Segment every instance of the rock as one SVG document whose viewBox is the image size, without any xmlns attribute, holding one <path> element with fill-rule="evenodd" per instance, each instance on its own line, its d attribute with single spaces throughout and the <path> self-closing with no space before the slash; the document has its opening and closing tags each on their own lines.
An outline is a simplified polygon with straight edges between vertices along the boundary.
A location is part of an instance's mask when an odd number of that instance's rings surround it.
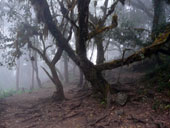
<svg viewBox="0 0 170 128">
<path fill-rule="evenodd" d="M 116 110 L 115 113 L 117 116 L 122 116 L 124 114 L 124 110 L 122 109 L 118 110 Z"/>
<path fill-rule="evenodd" d="M 125 93 L 122 93 L 121 92 L 117 93 L 117 95 L 115 101 L 118 105 L 124 106 L 126 104 L 128 97 L 129 96 Z"/>
</svg>

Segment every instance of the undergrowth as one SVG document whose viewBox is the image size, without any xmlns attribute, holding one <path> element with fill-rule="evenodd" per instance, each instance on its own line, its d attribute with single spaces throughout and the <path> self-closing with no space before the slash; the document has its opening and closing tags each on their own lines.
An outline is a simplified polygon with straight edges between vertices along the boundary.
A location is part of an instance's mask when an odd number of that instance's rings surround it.
<svg viewBox="0 0 170 128">
<path fill-rule="evenodd" d="M 16 94 L 21 94 L 27 92 L 33 92 L 30 90 L 23 90 L 25 91 L 21 90 L 17 90 L 11 89 L 6 90 L 0 89 L 0 99 L 1 99 L 12 96 Z"/>
<path fill-rule="evenodd" d="M 156 66 L 150 71 L 146 74 L 145 78 L 150 87 L 152 87 L 156 88 L 157 91 L 162 92 L 160 91 L 165 91 L 165 90 L 170 92 L 170 67 L 169 58 L 167 61 L 162 64 L 158 66 Z"/>
</svg>

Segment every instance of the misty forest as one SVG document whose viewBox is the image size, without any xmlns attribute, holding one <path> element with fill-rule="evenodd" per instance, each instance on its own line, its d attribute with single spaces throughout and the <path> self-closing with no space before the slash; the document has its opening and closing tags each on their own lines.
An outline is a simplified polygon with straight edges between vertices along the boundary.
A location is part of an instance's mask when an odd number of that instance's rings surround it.
<svg viewBox="0 0 170 128">
<path fill-rule="evenodd" d="M 170 0 L 0 0 L 0 128 L 170 128 L 170 27 Z"/>
</svg>

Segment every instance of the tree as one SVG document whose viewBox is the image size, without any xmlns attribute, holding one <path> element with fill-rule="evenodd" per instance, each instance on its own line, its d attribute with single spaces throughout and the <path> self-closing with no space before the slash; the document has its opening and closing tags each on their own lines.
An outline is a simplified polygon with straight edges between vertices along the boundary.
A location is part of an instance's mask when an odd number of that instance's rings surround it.
<svg viewBox="0 0 170 128">
<path fill-rule="evenodd" d="M 68 64 L 69 59 L 66 53 L 64 51 L 63 55 L 64 63 L 64 74 L 65 82 L 68 83 L 69 83 L 69 77 Z"/>
<path fill-rule="evenodd" d="M 78 10 L 78 26 L 74 23 L 75 27 L 79 28 L 78 29 L 78 40 L 76 46 L 76 55 L 73 50 L 68 44 L 66 40 L 62 34 L 59 30 L 59 29 L 54 22 L 51 15 L 48 4 L 46 0 L 40 0 L 42 1 L 36 0 L 30 0 L 35 9 L 37 13 L 37 16 L 40 22 L 43 22 L 48 28 L 53 37 L 56 39 L 56 45 L 67 52 L 70 58 L 80 67 L 84 74 L 87 80 L 91 82 L 92 86 L 96 91 L 101 93 L 104 99 L 109 95 L 110 91 L 110 86 L 108 82 L 104 79 L 101 72 L 104 70 L 112 69 L 123 65 L 129 64 L 134 62 L 135 61 L 139 61 L 143 59 L 145 59 L 140 55 L 144 55 L 146 58 L 156 52 L 160 47 L 161 46 L 169 40 L 169 31 L 163 35 L 165 36 L 164 40 L 157 39 L 152 45 L 142 49 L 124 60 L 121 60 L 123 59 L 113 61 L 98 65 L 95 66 L 94 64 L 87 59 L 86 52 L 86 42 L 87 40 L 92 38 L 98 34 L 108 29 L 109 29 L 113 28 L 117 26 L 117 19 L 118 18 L 114 17 L 115 20 L 110 26 L 102 28 L 97 28 L 93 31 L 89 33 L 88 32 L 88 22 L 89 8 L 89 4 L 90 0 L 86 0 L 86 1 L 82 0 L 78 0 L 77 2 Z"/>
<path fill-rule="evenodd" d="M 156 0 L 152 0 L 153 2 L 154 13 L 153 24 L 152 29 L 153 39 L 153 41 L 156 36 L 156 33 L 160 33 L 158 31 L 159 28 L 160 30 L 160 26 L 164 25 L 166 23 L 165 8 L 165 2 L 164 1 Z"/>
<path fill-rule="evenodd" d="M 20 86 L 20 58 L 17 59 L 16 72 L 16 90 L 19 90 Z"/>
</svg>

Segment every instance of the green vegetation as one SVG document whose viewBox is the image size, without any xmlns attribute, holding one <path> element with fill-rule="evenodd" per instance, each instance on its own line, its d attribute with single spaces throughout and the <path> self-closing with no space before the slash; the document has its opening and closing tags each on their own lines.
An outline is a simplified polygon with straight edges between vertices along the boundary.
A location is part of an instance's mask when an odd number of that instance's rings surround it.
<svg viewBox="0 0 170 128">
<path fill-rule="evenodd" d="M 165 91 L 170 91 L 170 68 L 169 59 L 167 59 L 166 62 L 165 62 L 162 64 L 158 66 L 154 66 L 156 67 L 154 68 L 148 73 L 147 73 L 146 77 L 145 77 L 148 82 L 149 86 L 152 87 L 156 88 L 159 92 L 163 91 L 167 90 Z"/>
<path fill-rule="evenodd" d="M 153 104 L 152 108 L 157 111 L 158 110 L 164 111 L 165 110 L 170 110 L 170 103 L 169 102 L 165 102 L 161 100 L 155 100 Z"/>
<path fill-rule="evenodd" d="M 12 96 L 16 94 L 21 94 L 27 92 L 28 93 L 33 91 L 31 90 L 27 90 L 29 89 L 22 91 L 24 90 L 18 90 L 18 91 L 13 89 L 5 90 L 0 89 L 0 99 L 1 99 Z"/>
</svg>

